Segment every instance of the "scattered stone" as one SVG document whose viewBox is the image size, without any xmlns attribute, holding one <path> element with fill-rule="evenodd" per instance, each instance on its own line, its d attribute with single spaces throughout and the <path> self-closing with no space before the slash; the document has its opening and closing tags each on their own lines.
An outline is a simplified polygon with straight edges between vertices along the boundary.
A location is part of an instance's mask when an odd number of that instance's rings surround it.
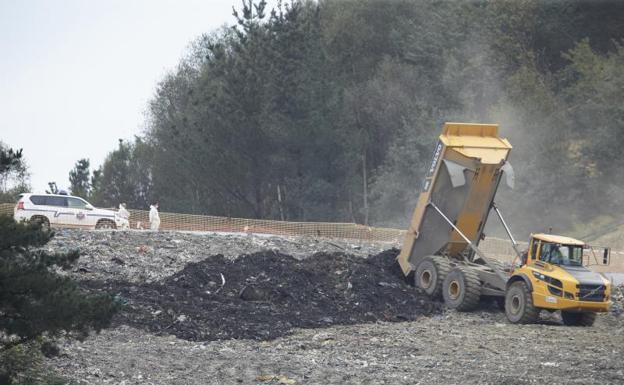
<svg viewBox="0 0 624 385">
<path fill-rule="evenodd" d="M 112 261 L 118 264 L 119 265 L 123 265 L 121 266 L 125 265 L 125 262 L 121 259 L 117 257 L 114 257 L 110 260 Z"/>
<path fill-rule="evenodd" d="M 352 249 L 353 243 L 344 241 L 316 239 L 305 237 L 281 237 L 264 235 L 202 232 L 152 232 L 134 230 L 122 231 L 88 231 L 73 229 L 59 229 L 50 243 L 46 246 L 52 251 L 61 251 L 79 247 L 82 252 L 73 273 L 77 279 L 116 280 L 140 283 L 161 281 L 185 268 L 187 264 L 201 261 L 211 255 L 222 254 L 227 260 L 234 260 L 243 255 L 261 252 L 272 252 L 286 254 L 298 260 L 307 258 L 320 251 L 336 251 L 337 245 L 354 256 L 365 257 L 377 254 L 395 245 L 378 244 L 362 242 L 357 244 L 358 249 Z M 218 273 L 208 282 L 204 282 L 204 286 L 220 287 L 222 280 Z"/>
<path fill-rule="evenodd" d="M 624 311 L 624 285 L 612 286 L 611 300 L 612 302 L 611 313 L 617 317 L 619 317 Z"/>
<path fill-rule="evenodd" d="M 300 384 L 503 384 L 510 385 L 579 383 L 596 385 L 622 383 L 622 347 L 624 343 L 623 317 L 601 313 L 592 328 L 568 328 L 554 317 L 535 325 L 511 325 L 495 305 L 468 313 L 445 310 L 406 284 L 395 258 L 398 251 L 363 244 L 358 251 L 346 242 L 338 242 L 348 253 L 333 253 L 341 248 L 314 239 L 205 234 L 149 232 L 71 231 L 59 231 L 58 246 L 81 248 L 83 253 L 77 264 L 88 272 L 62 272 L 73 276 L 86 289 L 111 293 L 126 308 L 114 321 L 113 327 L 92 335 L 84 341 L 68 340 L 60 342 L 60 354 L 45 360 L 53 370 L 79 384 L 171 385 L 194 384 L 279 384 L 280 376 Z M 245 286 L 264 291 L 264 300 L 247 301 L 239 297 Z M 139 255 L 135 247 L 147 245 L 151 252 Z M 176 249 L 160 247 L 165 243 L 178 245 Z M 113 261 L 114 256 L 127 263 L 122 266 Z M 614 291 L 614 303 L 620 294 Z"/>
</svg>

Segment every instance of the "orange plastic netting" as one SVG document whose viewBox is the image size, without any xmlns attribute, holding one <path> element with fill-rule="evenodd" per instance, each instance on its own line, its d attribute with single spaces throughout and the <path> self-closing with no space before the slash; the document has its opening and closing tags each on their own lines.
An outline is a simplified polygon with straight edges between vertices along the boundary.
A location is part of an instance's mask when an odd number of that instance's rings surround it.
<svg viewBox="0 0 624 385">
<path fill-rule="evenodd" d="M 277 235 L 292 236 L 305 236 L 340 239 L 363 242 L 379 242 L 386 243 L 390 247 L 401 247 L 406 231 L 399 229 L 371 227 L 350 223 L 302 222 L 293 222 L 236 218 L 160 212 L 161 223 L 160 230 L 229 232 L 240 233 Z M 516 255 L 508 239 L 489 237 L 479 243 L 479 248 L 486 254 L 504 261 L 510 261 Z M 130 210 L 130 225 L 132 229 L 149 228 L 149 212 L 145 210 Z M 600 270 L 624 271 L 624 252 L 611 251 L 611 265 Z M 0 203 L 0 214 L 13 214 L 15 204 L 9 203 Z M 521 249 L 526 249 L 527 244 L 523 242 L 519 245 Z"/>
<path fill-rule="evenodd" d="M 221 217 L 213 216 L 160 212 L 161 230 L 234 232 L 239 233 L 253 233 L 296 236 L 308 236 L 389 243 L 401 245 L 406 230 L 372 227 L 350 223 L 303 222 L 293 222 Z M 500 239 L 491 238 L 481 243 L 485 252 L 489 251 L 498 254 L 513 254 L 513 249 L 508 241 Z M 149 212 L 144 210 L 130 210 L 130 225 L 132 229 L 149 228 Z M 13 214 L 14 204 L 0 204 L 0 214 Z"/>
</svg>

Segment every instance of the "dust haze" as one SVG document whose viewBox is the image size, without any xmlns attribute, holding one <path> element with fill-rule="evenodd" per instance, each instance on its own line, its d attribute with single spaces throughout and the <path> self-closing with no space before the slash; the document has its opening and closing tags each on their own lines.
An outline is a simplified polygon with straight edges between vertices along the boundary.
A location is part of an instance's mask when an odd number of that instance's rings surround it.
<svg viewBox="0 0 624 385">
<path fill-rule="evenodd" d="M 572 108 L 565 106 L 567 94 L 547 77 L 555 75 L 541 73 L 535 68 L 519 69 L 512 79 L 501 77 L 502 70 L 492 65 L 494 52 L 490 49 L 490 37 L 476 30 L 469 43 L 462 47 L 463 52 L 457 56 L 471 58 L 471 62 L 463 63 L 464 68 L 452 61 L 445 64 L 444 77 L 448 88 L 456 91 L 462 104 L 459 110 L 449 110 L 437 120 L 430 120 L 431 126 L 412 130 L 429 147 L 429 151 L 416 166 L 419 170 L 418 177 L 409 181 L 410 175 L 400 174 L 387 184 L 402 184 L 407 179 L 411 196 L 406 201 L 395 201 L 389 207 L 388 212 L 402 212 L 382 224 L 402 228 L 407 228 L 419 194 L 425 167 L 430 161 L 436 139 L 445 121 L 499 124 L 499 136 L 509 140 L 513 147 L 509 160 L 514 168 L 516 181 L 514 190 L 501 182 L 495 200 L 509 225 L 517 241 L 526 241 L 530 233 L 549 232 L 577 237 L 589 241 L 620 222 L 612 214 L 616 208 L 622 208 L 623 172 L 619 169 L 599 170 L 595 161 L 586 155 L 595 155 L 586 146 L 592 142 L 594 126 L 581 126 L 569 112 Z M 492 211 L 485 230 L 486 235 L 508 238 L 496 215 Z M 585 114 L 585 121 L 599 121 L 606 117 L 595 114 Z M 455 75 L 459 70 L 472 75 L 465 77 Z M 527 87 L 520 91 L 512 85 Z"/>
</svg>

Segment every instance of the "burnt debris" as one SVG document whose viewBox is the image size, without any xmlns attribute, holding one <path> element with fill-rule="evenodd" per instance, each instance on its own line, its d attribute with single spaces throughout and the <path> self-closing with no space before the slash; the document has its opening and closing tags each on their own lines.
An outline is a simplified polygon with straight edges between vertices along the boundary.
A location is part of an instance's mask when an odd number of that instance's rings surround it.
<svg viewBox="0 0 624 385">
<path fill-rule="evenodd" d="M 82 281 L 90 289 L 111 292 L 127 304 L 124 311 L 117 317 L 116 322 L 160 334 L 172 334 L 184 339 L 198 341 L 229 339 L 251 339 L 266 340 L 286 335 L 294 328 L 315 328 L 333 325 L 387 321 L 392 322 L 410 320 L 441 311 L 441 304 L 430 300 L 424 293 L 406 283 L 395 261 L 398 250 L 392 249 L 367 258 L 341 253 L 317 253 L 302 260 L 274 251 L 268 251 L 242 256 L 234 260 L 216 254 L 196 263 L 190 263 L 182 270 L 158 283 L 143 284 L 115 281 Z"/>
</svg>

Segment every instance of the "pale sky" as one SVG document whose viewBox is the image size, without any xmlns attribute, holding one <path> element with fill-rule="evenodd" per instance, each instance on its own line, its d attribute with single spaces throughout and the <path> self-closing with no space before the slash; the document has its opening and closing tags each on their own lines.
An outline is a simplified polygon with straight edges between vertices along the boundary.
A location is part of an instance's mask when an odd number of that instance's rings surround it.
<svg viewBox="0 0 624 385">
<path fill-rule="evenodd" d="M 232 6 L 241 7 L 239 0 L 0 0 L 0 140 L 12 148 L 22 148 L 32 174 L 31 181 L 34 192 L 44 192 L 48 181 L 56 181 L 60 189 L 69 187 L 68 174 L 79 158 L 90 158 L 92 169 L 102 164 L 107 153 L 117 148 L 118 138 L 129 139 L 142 133 L 144 125 L 144 113 L 158 83 L 167 72 L 174 69 L 190 43 L 202 34 L 213 31 L 225 24 L 233 25 Z"/>
</svg>

